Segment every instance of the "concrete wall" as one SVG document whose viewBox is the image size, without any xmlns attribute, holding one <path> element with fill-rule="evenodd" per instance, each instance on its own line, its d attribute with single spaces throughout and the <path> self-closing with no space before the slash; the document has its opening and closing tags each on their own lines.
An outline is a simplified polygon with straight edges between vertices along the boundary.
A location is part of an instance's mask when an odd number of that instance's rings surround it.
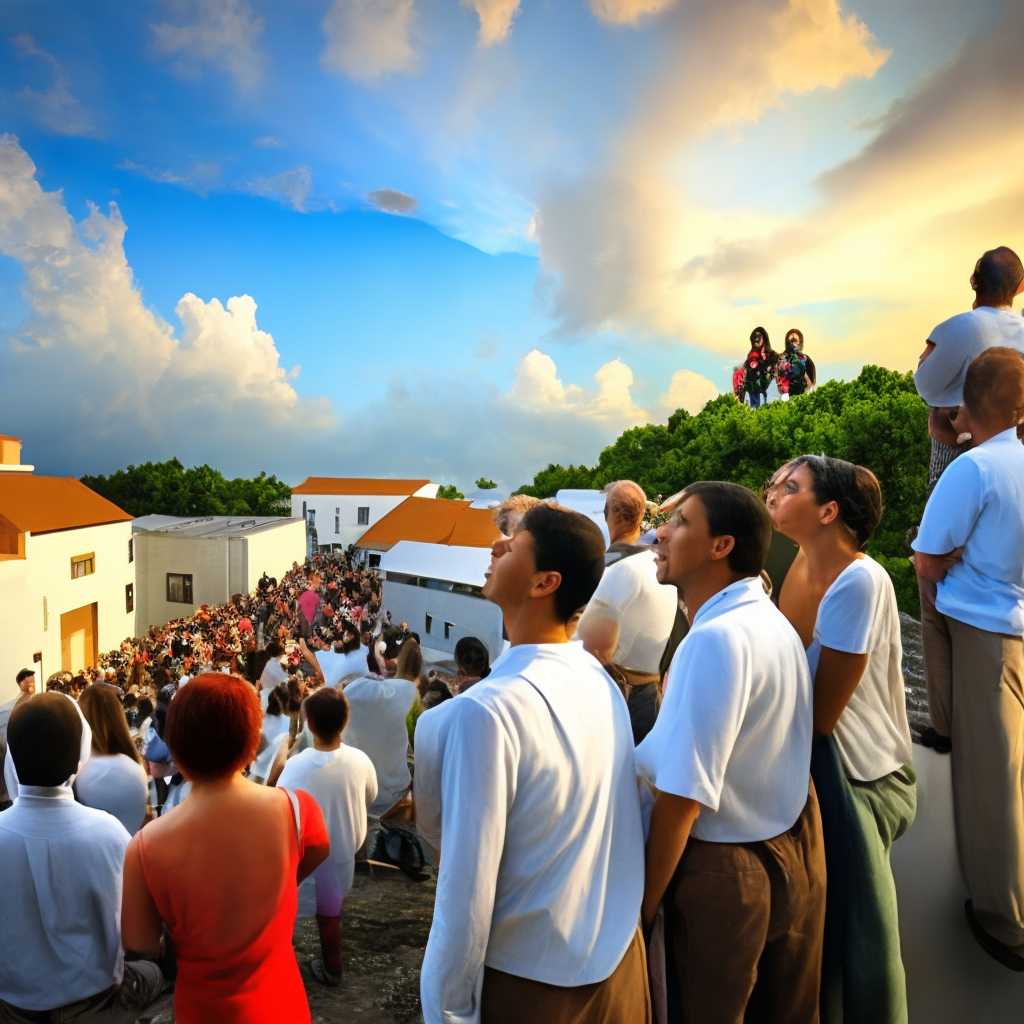
<svg viewBox="0 0 1024 1024">
<path fill-rule="evenodd" d="M 384 580 L 381 601 L 385 610 L 391 611 L 393 623 L 406 622 L 410 630 L 419 634 L 422 647 L 452 657 L 456 642 L 464 636 L 475 636 L 488 647 L 492 662 L 502 651 L 502 623 L 500 609 L 485 598 Z M 444 635 L 445 622 L 452 623 L 448 639 Z M 429 613 L 432 619 L 430 632 L 426 627 L 426 617 Z"/>
<path fill-rule="evenodd" d="M 99 654 L 110 650 L 135 633 L 135 615 L 126 611 L 125 585 L 136 585 L 136 563 L 128 562 L 128 543 L 132 535 L 130 522 L 125 522 L 25 537 L 26 558 L 0 561 L 0 703 L 18 695 L 13 676 L 23 667 L 37 667 L 37 685 L 45 682 L 46 676 L 62 669 L 60 615 L 94 603 L 97 607 L 97 646 Z M 95 555 L 95 573 L 75 579 L 71 579 L 71 557 L 90 553 Z M 33 666 L 32 655 L 42 651 L 42 665 Z"/>
<path fill-rule="evenodd" d="M 296 562 L 301 565 L 305 557 L 305 525 L 301 520 L 284 524 L 253 534 L 246 539 L 247 558 L 245 584 L 241 590 L 247 593 L 253 592 L 263 572 L 279 580 Z"/>
</svg>

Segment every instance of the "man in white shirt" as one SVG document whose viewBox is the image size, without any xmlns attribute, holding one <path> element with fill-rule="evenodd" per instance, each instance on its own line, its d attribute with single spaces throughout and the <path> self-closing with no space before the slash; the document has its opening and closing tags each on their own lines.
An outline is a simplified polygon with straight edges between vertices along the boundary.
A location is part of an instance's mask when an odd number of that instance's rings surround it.
<svg viewBox="0 0 1024 1024">
<path fill-rule="evenodd" d="M 4 763 L 7 752 L 7 727 L 10 716 L 15 706 L 35 693 L 36 685 L 36 676 L 33 670 L 25 668 L 17 672 L 16 681 L 20 695 L 0 707 L 0 812 L 11 806 L 11 800 L 2 776 Z"/>
<path fill-rule="evenodd" d="M 684 489 L 669 522 L 658 530 L 658 577 L 684 594 L 692 628 L 672 659 L 659 720 L 636 752 L 638 769 L 657 789 L 648 838 L 642 920 L 649 928 L 664 897 L 666 932 L 671 936 L 683 1020 L 817 1022 L 825 903 L 825 864 L 818 807 L 809 778 L 813 720 L 812 682 L 803 646 L 795 630 L 766 596 L 760 578 L 771 539 L 772 523 L 763 504 L 749 490 L 729 483 L 701 482 Z"/>
<path fill-rule="evenodd" d="M 610 538 L 604 574 L 578 625 L 577 635 L 589 652 L 625 687 L 635 743 L 639 743 L 653 727 L 660 702 L 660 663 L 678 611 L 676 588 L 658 583 L 654 562 L 654 551 L 648 546 L 637 546 L 647 503 L 644 491 L 634 481 L 619 481 L 609 489 L 606 497 L 605 516 Z"/>
<path fill-rule="evenodd" d="M 995 346 L 974 359 L 967 372 L 957 427 L 971 432 L 975 446 L 949 466 L 930 497 L 914 546 L 918 575 L 936 584 L 937 624 L 923 624 L 932 655 L 926 663 L 931 713 L 934 694 L 951 726 L 954 811 L 959 855 L 970 895 L 966 910 L 975 936 L 989 954 L 1013 970 L 1024 971 L 1024 792 L 1024 759 L 1020 739 L 1024 724 L 1024 448 L 1017 439 L 1017 426 L 1024 421 L 1024 359 L 1014 350 Z"/>
<path fill-rule="evenodd" d="M 21 702 L 11 714 L 8 736 L 9 756 L 5 771 L 11 791 L 17 795 L 14 806 L 0 814 L 0 992 L 0 1019 L 16 1024 L 43 1019 L 73 1020 L 78 1024 L 126 1024 L 137 1019 L 160 994 L 165 983 L 158 965 L 147 961 L 124 962 L 119 929 L 123 858 L 130 836 L 111 814 L 76 803 L 70 785 L 89 752 L 92 734 L 73 700 L 59 693 L 45 693 Z"/>
<path fill-rule="evenodd" d="M 338 685 L 345 677 L 366 672 L 367 668 L 366 653 L 361 644 L 358 629 L 351 623 L 347 621 L 343 625 L 341 638 L 334 641 L 332 651 L 315 651 L 315 657 L 323 674 L 325 685 L 333 687 Z"/>
<path fill-rule="evenodd" d="M 544 504 L 528 510 L 505 552 L 493 561 L 482 592 L 501 608 L 511 647 L 471 689 L 419 718 L 416 772 L 440 798 L 418 812 L 425 835 L 440 836 L 441 857 L 434 917 L 421 974 L 421 994 L 426 1024 L 584 1021 L 588 1024 L 641 1024 L 650 1020 L 644 953 L 637 926 L 643 882 L 643 829 L 627 709 L 612 681 L 581 645 L 567 643 L 566 624 L 593 594 L 603 568 L 603 537 L 595 525 L 582 514 Z"/>
</svg>

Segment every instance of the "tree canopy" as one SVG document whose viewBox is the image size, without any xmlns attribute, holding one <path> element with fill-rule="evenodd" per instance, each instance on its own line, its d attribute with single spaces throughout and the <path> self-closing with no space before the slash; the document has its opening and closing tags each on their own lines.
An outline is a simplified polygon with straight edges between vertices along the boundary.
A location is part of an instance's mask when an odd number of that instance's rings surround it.
<svg viewBox="0 0 1024 1024">
<path fill-rule="evenodd" d="M 480 477 L 475 482 L 475 486 L 479 489 L 493 489 L 497 488 L 497 483 L 494 481 L 484 477 Z"/>
<path fill-rule="evenodd" d="M 110 475 L 82 476 L 81 482 L 135 517 L 153 514 L 180 516 L 274 516 L 290 514 L 291 487 L 264 473 L 251 479 L 238 478 L 229 480 L 206 464 L 186 469 L 176 457 L 166 462 L 131 465 Z"/>
<path fill-rule="evenodd" d="M 465 495 L 457 489 L 455 483 L 450 485 L 440 485 L 437 494 L 437 498 L 452 500 L 463 500 Z"/>
<path fill-rule="evenodd" d="M 852 382 L 828 381 L 812 392 L 754 410 L 737 402 L 732 395 L 718 396 L 693 417 L 682 409 L 673 414 L 665 426 L 651 424 L 627 430 L 600 454 L 595 467 L 549 465 L 519 491 L 539 497 L 549 497 L 561 488 L 598 488 L 621 478 L 638 482 L 651 497 L 670 495 L 696 480 L 727 480 L 758 490 L 782 464 L 800 454 L 821 453 L 866 466 L 879 477 L 885 512 L 868 550 L 886 566 L 894 580 L 902 608 L 912 613 L 919 611 L 905 537 L 908 527 L 920 521 L 926 495 L 930 443 L 927 432 L 928 409 L 915 390 L 912 375 L 867 365 Z"/>
</svg>

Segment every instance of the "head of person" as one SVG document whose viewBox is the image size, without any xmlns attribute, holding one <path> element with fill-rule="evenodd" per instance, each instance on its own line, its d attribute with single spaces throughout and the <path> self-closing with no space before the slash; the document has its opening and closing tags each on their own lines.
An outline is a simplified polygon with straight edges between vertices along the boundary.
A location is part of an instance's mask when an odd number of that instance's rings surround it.
<svg viewBox="0 0 1024 1024">
<path fill-rule="evenodd" d="M 786 332 L 785 343 L 785 347 L 788 352 L 802 351 L 804 343 L 804 338 L 802 333 L 799 329 L 793 328 Z"/>
<path fill-rule="evenodd" d="M 968 429 L 977 440 L 1016 427 L 1024 421 L 1024 358 L 1016 350 L 1004 347 L 993 347 L 982 352 L 969 364 L 963 388 L 963 405 L 956 426 Z"/>
<path fill-rule="evenodd" d="M 418 641 L 410 637 L 404 641 L 398 654 L 395 673 L 396 678 L 418 682 L 422 669 L 423 661 L 421 648 Z"/>
<path fill-rule="evenodd" d="M 259 698 L 251 685 L 236 676 L 213 673 L 196 676 L 178 693 L 168 709 L 164 738 L 176 765 L 187 779 L 194 782 L 214 781 L 237 773 L 255 758 L 259 746 L 263 716 Z"/>
<path fill-rule="evenodd" d="M 554 504 L 540 503 L 525 514 L 514 535 L 500 555 L 492 560 L 483 589 L 483 595 L 501 608 L 507 624 L 528 602 L 542 601 L 546 609 L 540 615 L 563 626 L 591 599 L 604 570 L 604 538 L 596 524 L 585 515 Z"/>
<path fill-rule="evenodd" d="M 304 706 L 310 731 L 321 741 L 330 742 L 336 740 L 344 730 L 349 720 L 349 704 L 341 689 L 333 687 L 323 687 L 304 701 Z"/>
<path fill-rule="evenodd" d="M 759 350 L 770 351 L 770 343 L 768 333 L 765 328 L 758 326 L 753 329 L 750 336 L 750 341 L 752 349 Z"/>
<path fill-rule="evenodd" d="M 17 775 L 18 784 L 22 786 L 56 787 L 64 785 L 77 773 L 83 758 L 88 756 L 88 750 L 83 751 L 85 735 L 82 716 L 72 700 L 59 692 L 47 692 L 18 703 L 10 714 L 7 736 L 8 751 Z"/>
<path fill-rule="evenodd" d="M 512 536 L 525 513 L 531 508 L 540 503 L 540 499 L 526 494 L 513 494 L 494 509 L 492 517 L 501 534 L 506 537 Z"/>
<path fill-rule="evenodd" d="M 487 647 L 476 636 L 466 636 L 457 641 L 454 651 L 454 658 L 458 671 L 462 673 L 464 678 L 474 680 L 484 678 L 490 673 L 489 660 L 489 653 Z"/>
<path fill-rule="evenodd" d="M 335 641 L 334 648 L 336 652 L 343 653 L 350 653 L 359 649 L 361 642 L 360 634 L 358 628 L 350 622 L 345 621 L 342 627 L 341 635 L 340 639 Z"/>
<path fill-rule="evenodd" d="M 146 696 L 139 698 L 137 706 L 139 714 L 140 721 L 144 721 L 152 716 L 154 710 L 152 701 Z"/>
<path fill-rule="evenodd" d="M 801 545 L 813 539 L 823 530 L 829 530 L 862 552 L 881 520 L 883 508 L 881 490 L 877 478 L 869 469 L 832 457 L 804 455 L 797 458 L 780 468 L 767 485 L 765 501 L 775 527 L 779 532 Z"/>
<path fill-rule="evenodd" d="M 290 702 L 289 683 L 280 683 L 271 690 L 268 697 L 266 712 L 266 716 L 278 716 L 287 713 Z"/>
<path fill-rule="evenodd" d="M 31 696 L 35 693 L 36 685 L 36 679 L 35 672 L 29 668 L 24 668 L 17 673 L 16 680 L 20 693 L 24 696 Z"/>
<path fill-rule="evenodd" d="M 1010 306 L 1014 298 L 1024 290 L 1024 266 L 1015 252 L 1004 245 L 986 252 L 978 260 L 970 280 L 971 286 L 976 293 L 975 305 L 1002 306 Z"/>
<path fill-rule="evenodd" d="M 692 584 L 725 586 L 740 579 L 758 576 L 764 568 L 772 536 L 772 523 L 763 503 L 747 488 L 729 482 L 704 481 L 691 484 L 673 498 L 669 520 L 657 530 L 656 569 L 659 582 L 674 585 L 681 590 Z"/>
<path fill-rule="evenodd" d="M 606 499 L 604 514 L 611 542 L 635 543 L 641 534 L 643 517 L 646 511 L 646 495 L 643 489 L 633 481 L 626 480 L 613 483 L 606 488 Z"/>
<path fill-rule="evenodd" d="M 120 699 L 120 692 L 116 687 L 98 681 L 86 687 L 79 698 L 79 706 L 92 731 L 92 749 L 94 754 L 105 755 L 122 754 L 138 762 L 140 758 L 130 734 Z"/>
</svg>

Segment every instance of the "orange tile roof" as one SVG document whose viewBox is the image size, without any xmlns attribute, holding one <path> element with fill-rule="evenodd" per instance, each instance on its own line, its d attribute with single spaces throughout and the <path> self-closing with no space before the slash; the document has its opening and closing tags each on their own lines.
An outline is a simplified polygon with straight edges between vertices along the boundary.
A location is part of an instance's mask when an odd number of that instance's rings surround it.
<svg viewBox="0 0 1024 1024">
<path fill-rule="evenodd" d="M 470 502 L 431 498 L 409 497 L 365 532 L 357 542 L 358 547 L 386 551 L 401 540 L 474 547 L 489 547 L 500 535 L 489 510 L 470 508 Z"/>
<path fill-rule="evenodd" d="M 431 482 L 427 479 L 338 478 L 320 477 L 311 477 L 291 490 L 293 494 L 332 495 L 372 495 L 391 496 L 410 495 Z"/>
<path fill-rule="evenodd" d="M 27 473 L 0 473 L 0 515 L 14 525 L 19 531 L 38 534 L 60 530 L 132 520 L 132 516 L 75 479 L 37 476 Z"/>
</svg>

